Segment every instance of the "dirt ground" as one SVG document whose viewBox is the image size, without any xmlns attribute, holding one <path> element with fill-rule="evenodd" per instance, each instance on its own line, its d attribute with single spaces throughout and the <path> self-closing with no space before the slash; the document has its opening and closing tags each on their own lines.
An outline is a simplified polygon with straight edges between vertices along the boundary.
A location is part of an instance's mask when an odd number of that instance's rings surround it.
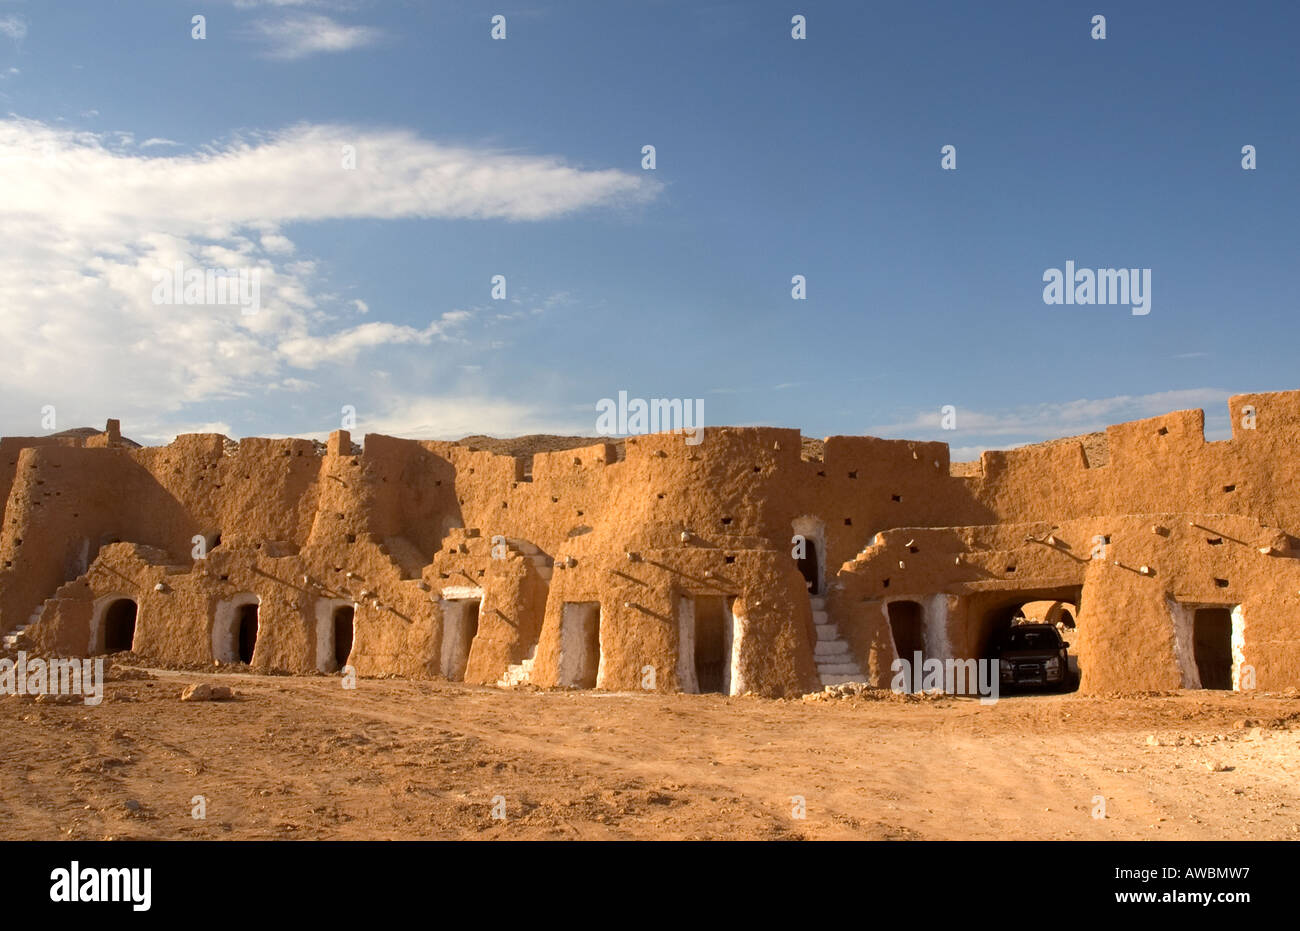
<svg viewBox="0 0 1300 931">
<path fill-rule="evenodd" d="M 361 680 L 355 690 L 342 689 L 340 680 L 115 668 L 99 707 L 0 697 L 0 839 L 76 838 L 581 839 L 1297 839 L 1300 831 L 1300 696 L 1195 692 L 1109 697 L 1021 696 L 985 706 L 968 699 L 853 698 L 821 701 L 735 697 L 491 689 L 423 681 Z M 229 702 L 179 702 L 180 691 L 195 681 L 232 685 L 239 697 Z M 195 795 L 206 798 L 206 819 L 194 819 Z M 494 796 L 504 798 L 504 820 L 493 818 Z M 794 796 L 804 797 L 807 817 L 796 818 Z"/>
</svg>

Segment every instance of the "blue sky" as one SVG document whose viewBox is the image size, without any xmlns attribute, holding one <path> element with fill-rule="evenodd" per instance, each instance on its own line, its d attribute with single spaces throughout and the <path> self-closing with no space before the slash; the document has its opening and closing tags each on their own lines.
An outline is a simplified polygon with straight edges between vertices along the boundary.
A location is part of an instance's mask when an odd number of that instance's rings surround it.
<svg viewBox="0 0 1300 931">
<path fill-rule="evenodd" d="M 424 436 L 594 431 L 596 401 L 612 396 L 704 398 L 706 424 L 775 424 L 817 435 L 866 433 L 947 440 L 960 456 L 1187 407 L 1206 406 L 1212 437 L 1225 435 L 1228 393 L 1297 388 L 1295 301 L 1297 166 L 1295 3 L 900 3 L 471 3 L 139 0 L 130 4 L 0 1 L 0 234 L 0 332 L 12 361 L 0 376 L 0 434 L 41 434 L 41 408 L 54 405 L 60 428 L 122 417 L 126 434 L 156 442 L 195 428 L 245 435 L 319 434 L 337 427 L 342 404 L 357 408 L 357 430 Z M 198 268 L 222 258 L 264 269 L 262 311 L 149 304 L 150 272 L 177 259 Z M 1152 268 L 1151 314 L 1134 317 L 1126 306 L 1046 306 L 1042 272 L 1070 260 L 1082 267 Z M 335 161 L 341 144 L 357 147 L 359 167 L 347 176 Z M 956 406 L 958 430 L 939 430 L 939 409 Z M 940 147 L 957 146 L 957 171 L 940 169 Z M 792 14 L 807 15 L 808 39 L 790 38 Z M 790 299 L 793 274 L 807 276 L 808 300 Z M 495 274 L 507 276 L 508 301 L 489 298 Z M 1090 39 L 1094 13 L 1107 15 L 1107 39 Z M 507 40 L 489 38 L 494 13 L 506 16 Z M 642 145 L 657 147 L 657 170 L 641 170 Z M 1241 169 L 1244 144 L 1257 147 L 1258 170 Z M 206 15 L 206 40 L 191 39 L 193 13 Z"/>
</svg>

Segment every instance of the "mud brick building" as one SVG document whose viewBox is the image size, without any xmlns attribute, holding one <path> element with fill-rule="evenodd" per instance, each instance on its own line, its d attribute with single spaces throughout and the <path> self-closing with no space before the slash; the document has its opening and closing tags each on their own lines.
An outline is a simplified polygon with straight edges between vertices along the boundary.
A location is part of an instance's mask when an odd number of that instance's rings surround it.
<svg viewBox="0 0 1300 931">
<path fill-rule="evenodd" d="M 895 655 L 974 659 L 988 654 L 994 635 L 1033 602 L 1068 629 L 1084 691 L 1300 687 L 1300 392 L 1234 396 L 1232 439 L 1206 443 L 1199 409 L 1113 426 L 1102 436 L 984 454 L 978 463 L 950 465 L 947 444 L 844 436 L 825 439 L 820 459 L 804 457 L 798 430 L 710 427 L 699 446 L 667 432 L 516 458 L 450 443 L 367 436 L 362 449 L 340 430 L 327 443 L 185 434 L 165 447 L 134 448 L 112 420 L 100 435 L 0 439 L 0 625 L 7 646 L 76 656 L 127 650 L 160 664 L 248 663 L 254 670 L 331 673 L 348 663 L 361 675 L 441 676 L 473 683 L 794 695 L 847 679 L 889 685 Z"/>
</svg>

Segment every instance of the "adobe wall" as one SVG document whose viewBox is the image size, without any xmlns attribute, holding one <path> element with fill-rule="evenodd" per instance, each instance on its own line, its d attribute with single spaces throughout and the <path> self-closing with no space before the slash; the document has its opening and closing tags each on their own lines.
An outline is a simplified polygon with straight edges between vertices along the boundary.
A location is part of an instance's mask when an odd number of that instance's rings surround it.
<svg viewBox="0 0 1300 931">
<path fill-rule="evenodd" d="M 1245 653 L 1262 689 L 1300 684 L 1296 559 L 1259 551 L 1300 532 L 1295 450 L 1300 434 L 1300 392 L 1235 396 L 1231 441 L 1205 443 L 1202 411 L 1185 411 L 1108 428 L 1106 464 L 1090 466 L 1079 442 L 983 454 L 978 475 L 952 476 L 947 444 L 858 437 L 829 437 L 821 461 L 804 461 L 798 430 L 709 427 L 700 445 L 663 433 L 517 459 L 452 444 L 369 435 L 358 454 L 346 433 L 334 434 L 323 455 L 311 441 L 184 435 L 165 447 L 126 449 L 113 429 L 84 441 L 20 438 L 0 439 L 0 485 L 7 489 L 0 535 L 0 632 L 40 618 L 25 636 L 45 649 L 84 654 L 106 598 L 126 596 L 138 603 L 135 652 L 152 661 L 175 664 L 214 662 L 213 625 L 240 598 L 259 600 L 254 668 L 305 673 L 318 669 L 322 603 L 355 605 L 352 663 L 362 675 L 438 676 L 444 659 L 445 615 L 460 597 L 482 598 L 463 677 L 489 684 L 530 657 L 533 684 L 560 684 L 565 603 L 600 603 L 600 688 L 639 689 L 650 666 L 656 689 L 681 689 L 682 603 L 722 595 L 733 617 L 732 690 L 780 696 L 818 688 L 812 606 L 790 547 L 796 526 L 820 541 L 828 611 L 863 672 L 887 686 L 894 648 L 887 603 L 902 598 L 924 604 L 934 649 L 971 657 L 984 649 L 991 617 L 1021 599 L 1083 597 L 1074 644 L 1085 690 L 1170 688 L 1188 684 L 1177 604 L 1239 605 L 1246 624 Z M 221 541 L 204 559 L 193 556 L 195 535 L 212 542 Z M 1091 558 L 1096 536 L 1111 538 L 1105 558 Z"/>
</svg>

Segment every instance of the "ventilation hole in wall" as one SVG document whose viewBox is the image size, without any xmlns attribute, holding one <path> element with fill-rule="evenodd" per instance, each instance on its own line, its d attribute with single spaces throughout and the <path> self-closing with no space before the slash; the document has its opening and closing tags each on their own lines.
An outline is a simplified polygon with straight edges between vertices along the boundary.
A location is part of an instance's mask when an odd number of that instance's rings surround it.
<svg viewBox="0 0 1300 931">
<path fill-rule="evenodd" d="M 484 570 L 480 568 L 477 572 L 477 576 L 480 577 L 480 578 L 484 576 Z"/>
<path fill-rule="evenodd" d="M 895 494 L 890 496 L 893 502 L 901 502 L 901 495 Z"/>
<path fill-rule="evenodd" d="M 1229 585 L 1229 580 L 1222 578 L 1215 578 L 1215 583 L 1216 587 L 1223 588 L 1227 588 Z"/>
<path fill-rule="evenodd" d="M 910 553 L 918 553 L 920 549 L 916 546 L 909 546 L 908 549 Z"/>
<path fill-rule="evenodd" d="M 658 493 L 657 496 L 658 499 L 663 499 L 665 498 L 665 494 L 663 493 Z"/>
<path fill-rule="evenodd" d="M 579 466 L 581 465 L 581 460 L 578 456 L 573 459 L 573 464 Z"/>
<path fill-rule="evenodd" d="M 295 455 L 299 456 L 299 457 L 303 455 L 303 452 L 300 448 Z"/>
<path fill-rule="evenodd" d="M 724 557 L 726 564 L 734 564 L 735 560 L 735 555 L 728 555 Z"/>
<path fill-rule="evenodd" d="M 351 544 L 356 542 L 356 535 L 352 533 L 348 533 L 345 538 L 347 543 Z"/>
<path fill-rule="evenodd" d="M 848 472 L 848 477 L 851 479 L 856 479 L 858 474 L 856 470 Z"/>
<path fill-rule="evenodd" d="M 551 499 L 552 503 L 558 503 L 560 497 L 556 496 L 551 496 Z"/>
<path fill-rule="evenodd" d="M 759 466 L 754 466 L 753 469 L 753 473 L 757 473 L 761 472 L 761 467 Z"/>
<path fill-rule="evenodd" d="M 440 487 L 442 483 L 441 480 L 435 480 L 435 485 L 436 487 Z"/>
<path fill-rule="evenodd" d="M 576 513 L 577 516 L 584 516 L 584 511 L 582 510 L 577 510 Z"/>
<path fill-rule="evenodd" d="M 826 474 L 825 471 L 818 471 L 817 473 L 818 477 L 825 477 Z"/>
<path fill-rule="evenodd" d="M 1223 486 L 1223 490 L 1226 494 L 1234 491 L 1236 487 L 1234 483 L 1233 485 L 1227 485 Z"/>
<path fill-rule="evenodd" d="M 884 588 L 888 588 L 890 584 L 890 579 L 887 578 L 883 580 L 883 586 Z"/>
<path fill-rule="evenodd" d="M 221 581 L 228 581 L 229 576 L 224 574 L 219 577 Z"/>
<path fill-rule="evenodd" d="M 1014 573 L 1016 570 L 1016 566 L 1012 565 L 1011 566 L 1007 566 L 1005 571 L 1008 573 Z"/>
<path fill-rule="evenodd" d="M 503 501 L 501 505 L 502 508 L 504 509 L 508 508 L 508 502 Z"/>
<path fill-rule="evenodd" d="M 465 498 L 461 497 L 457 499 L 461 505 L 465 505 Z"/>
<path fill-rule="evenodd" d="M 12 567 L 12 561 L 8 560 L 7 559 L 4 563 L 4 567 L 7 568 Z"/>
<path fill-rule="evenodd" d="M 1167 435 L 1169 431 L 1167 427 L 1160 427 L 1157 433 L 1162 436 Z"/>
<path fill-rule="evenodd" d="M 844 525 L 847 526 L 851 526 L 852 524 L 852 519 L 847 517 L 845 518 L 844 519 Z"/>
<path fill-rule="evenodd" d="M 733 518 L 731 517 L 723 517 L 720 522 L 724 525 L 731 525 Z"/>
<path fill-rule="evenodd" d="M 449 573 L 444 573 L 440 572 L 438 576 L 442 579 L 447 579 L 450 577 Z"/>
<path fill-rule="evenodd" d="M 1222 538 L 1208 538 L 1207 541 L 1208 544 L 1213 546 L 1217 545 L 1221 545 L 1223 542 Z"/>
</svg>

